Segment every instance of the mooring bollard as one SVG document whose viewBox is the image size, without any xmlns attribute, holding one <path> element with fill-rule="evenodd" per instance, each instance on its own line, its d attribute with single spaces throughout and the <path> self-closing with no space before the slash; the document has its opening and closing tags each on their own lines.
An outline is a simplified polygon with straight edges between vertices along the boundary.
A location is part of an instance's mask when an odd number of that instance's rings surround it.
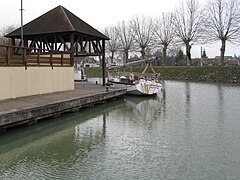
<svg viewBox="0 0 240 180">
<path fill-rule="evenodd" d="M 106 87 L 106 92 L 108 92 L 109 91 L 109 87 L 107 85 Z"/>
<path fill-rule="evenodd" d="M 96 86 L 98 83 L 98 81 L 96 81 Z"/>
</svg>

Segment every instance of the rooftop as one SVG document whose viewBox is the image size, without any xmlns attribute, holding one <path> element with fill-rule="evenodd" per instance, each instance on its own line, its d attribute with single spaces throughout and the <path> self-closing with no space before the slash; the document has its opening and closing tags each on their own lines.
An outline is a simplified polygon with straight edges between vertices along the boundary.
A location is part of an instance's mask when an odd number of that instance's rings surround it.
<svg viewBox="0 0 240 180">
<path fill-rule="evenodd" d="M 62 6 L 61 5 L 47 12 L 39 17 L 28 23 L 23 26 L 24 34 L 24 36 L 33 36 L 43 34 L 51 34 L 73 32 L 84 34 L 90 36 L 97 38 L 108 40 L 109 40 L 109 38 L 88 24 Z M 20 38 L 21 36 L 21 28 L 19 28 L 14 31 L 6 35 L 6 37 L 12 38 L 10 37 Z"/>
</svg>

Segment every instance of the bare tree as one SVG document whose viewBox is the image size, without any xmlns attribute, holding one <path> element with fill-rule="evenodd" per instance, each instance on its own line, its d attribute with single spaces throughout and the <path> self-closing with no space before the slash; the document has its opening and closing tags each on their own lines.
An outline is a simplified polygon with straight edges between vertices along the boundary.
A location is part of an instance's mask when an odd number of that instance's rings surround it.
<svg viewBox="0 0 240 180">
<path fill-rule="evenodd" d="M 205 20 L 205 24 L 206 36 L 208 40 L 213 42 L 216 41 L 221 41 L 221 46 L 220 50 L 221 58 L 221 64 L 225 63 L 224 62 L 224 58 L 226 46 L 226 41 L 229 41 L 233 43 L 240 39 L 240 34 L 240 4 L 239 0 L 210 0 L 208 1 L 207 10 L 207 14 Z"/>
<path fill-rule="evenodd" d="M 17 27 L 16 25 L 10 25 L 3 27 L 0 31 L 0 44 L 6 45 L 10 45 L 11 43 L 10 39 L 9 39 L 5 37 L 4 36 L 9 33 L 15 30 Z"/>
<path fill-rule="evenodd" d="M 11 45 L 11 39 L 4 37 L 5 35 L 11 32 L 17 28 L 17 26 L 15 25 L 10 25 L 3 27 L 0 31 L 0 44 L 3 45 Z M 0 48 L 0 56 L 2 55 L 6 55 L 6 49 L 4 48 Z"/>
<path fill-rule="evenodd" d="M 134 36 L 132 27 L 129 22 L 127 22 L 123 21 L 119 23 L 117 27 L 119 40 L 120 49 L 122 50 L 125 55 L 125 62 L 128 63 L 129 52 L 131 49 L 133 45 L 133 38 Z"/>
<path fill-rule="evenodd" d="M 175 31 L 176 37 L 184 43 L 186 47 L 187 62 L 187 66 L 191 64 L 191 46 L 199 40 L 203 32 L 202 22 L 202 11 L 197 0 L 187 0 L 185 4 L 182 2 L 178 9 L 175 10 L 174 15 L 174 21 Z"/>
<path fill-rule="evenodd" d="M 163 61 L 162 65 L 164 66 L 166 61 L 167 53 L 167 49 L 169 45 L 172 41 L 174 37 L 174 31 L 173 14 L 171 13 L 162 13 L 162 16 L 156 19 L 155 23 L 155 27 L 154 30 L 157 41 L 158 41 L 157 44 L 159 44 L 163 46 Z"/>
<path fill-rule="evenodd" d="M 134 31 L 134 38 L 135 42 L 140 49 L 141 57 L 144 58 L 146 57 L 146 51 L 145 53 L 146 48 L 151 46 L 152 45 L 153 37 L 153 28 L 154 24 L 153 23 L 153 19 L 150 17 L 146 17 L 142 15 L 141 17 L 139 16 L 135 16 L 131 21 L 132 26 Z"/>
<path fill-rule="evenodd" d="M 105 35 L 109 37 L 110 39 L 111 40 L 107 41 L 106 48 L 107 51 L 111 53 L 111 63 L 113 63 L 114 55 L 117 50 L 119 50 L 119 41 L 118 43 L 119 39 L 118 37 L 117 28 L 114 26 L 109 27 L 105 28 Z"/>
</svg>

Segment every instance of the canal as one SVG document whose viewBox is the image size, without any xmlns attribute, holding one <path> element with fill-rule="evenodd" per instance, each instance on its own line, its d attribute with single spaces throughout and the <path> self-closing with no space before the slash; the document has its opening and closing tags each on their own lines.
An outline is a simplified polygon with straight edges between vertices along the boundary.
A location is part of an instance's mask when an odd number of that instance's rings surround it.
<svg viewBox="0 0 240 180">
<path fill-rule="evenodd" d="M 33 126 L 10 129 L 7 133 L 0 135 L 0 179 L 74 179 L 119 180 L 138 179 L 142 180 L 157 179 L 240 179 L 240 87 L 231 85 L 170 81 L 164 81 L 165 90 L 154 97 L 147 98 L 127 97 L 105 104 L 83 109 L 78 112 L 64 115 L 58 118 L 44 120 Z"/>
</svg>

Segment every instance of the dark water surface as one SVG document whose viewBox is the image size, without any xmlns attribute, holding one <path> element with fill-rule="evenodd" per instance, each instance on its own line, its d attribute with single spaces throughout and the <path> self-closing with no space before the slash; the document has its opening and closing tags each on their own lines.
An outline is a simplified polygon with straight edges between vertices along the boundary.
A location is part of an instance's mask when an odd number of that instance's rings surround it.
<svg viewBox="0 0 240 180">
<path fill-rule="evenodd" d="M 147 98 L 128 97 L 105 104 L 82 110 L 72 114 L 66 114 L 59 118 L 45 120 L 33 126 L 13 129 L 0 136 L 0 179 L 104 179 L 122 179 L 217 179 L 240 179 L 240 87 L 236 86 L 170 81 L 166 81 L 164 85 L 166 90 L 155 97 Z"/>
</svg>

